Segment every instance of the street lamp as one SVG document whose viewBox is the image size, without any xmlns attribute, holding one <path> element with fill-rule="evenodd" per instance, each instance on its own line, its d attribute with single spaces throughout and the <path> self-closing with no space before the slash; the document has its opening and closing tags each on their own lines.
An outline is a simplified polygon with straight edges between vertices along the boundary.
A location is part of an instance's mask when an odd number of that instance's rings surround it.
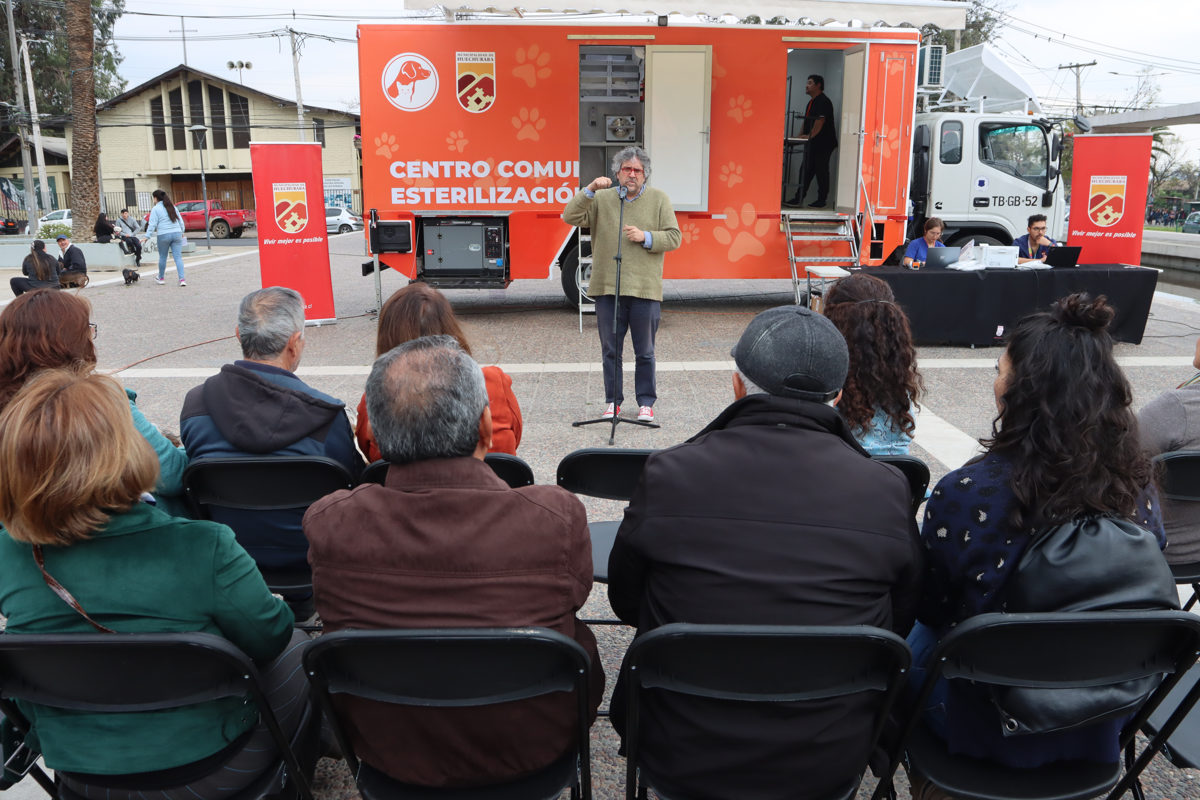
<svg viewBox="0 0 1200 800">
<path fill-rule="evenodd" d="M 204 151 L 206 147 L 206 139 L 204 135 L 208 129 L 204 124 L 195 124 L 188 129 L 196 134 L 195 139 L 200 154 L 200 158 L 205 229 L 206 249 L 211 250 L 211 245 L 209 223 L 209 206 L 207 194 L 206 177 L 204 162 Z"/>
</svg>

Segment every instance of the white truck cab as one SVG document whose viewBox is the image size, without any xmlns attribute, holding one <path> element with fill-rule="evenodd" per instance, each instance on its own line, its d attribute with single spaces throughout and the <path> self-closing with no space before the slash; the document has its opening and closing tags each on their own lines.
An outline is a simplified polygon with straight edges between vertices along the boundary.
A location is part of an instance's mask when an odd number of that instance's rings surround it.
<svg viewBox="0 0 1200 800">
<path fill-rule="evenodd" d="M 1041 213 L 1047 217 L 1049 237 L 1062 242 L 1066 234 L 1064 189 L 1060 175 L 1062 131 L 1058 122 L 1039 117 L 1040 107 L 1030 86 L 987 45 L 979 45 L 944 56 L 944 82 L 939 96 L 924 96 L 926 110 L 915 114 L 910 195 L 913 209 L 908 238 L 921 236 L 925 219 L 936 216 L 946 223 L 943 239 L 947 245 L 962 244 L 973 238 L 976 243 L 1008 245 L 1026 232 L 1028 216 Z"/>
</svg>

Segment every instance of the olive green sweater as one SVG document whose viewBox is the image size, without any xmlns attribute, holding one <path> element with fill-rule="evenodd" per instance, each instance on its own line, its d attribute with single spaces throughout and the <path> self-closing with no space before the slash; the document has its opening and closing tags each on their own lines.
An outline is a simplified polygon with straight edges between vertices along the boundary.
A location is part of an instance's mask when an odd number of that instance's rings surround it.
<svg viewBox="0 0 1200 800">
<path fill-rule="evenodd" d="M 620 289 L 621 295 L 662 301 L 663 254 L 680 246 L 682 237 L 670 200 L 663 191 L 647 186 L 635 200 L 625 202 L 623 223 L 651 233 L 652 248 L 625 240 L 621 250 L 623 268 Z M 612 295 L 616 289 L 616 257 L 620 220 L 620 199 L 615 188 L 598 190 L 593 199 L 581 190 L 567 205 L 563 214 L 564 221 L 571 225 L 587 228 L 591 231 L 593 264 L 588 292 L 591 296 Z"/>
</svg>

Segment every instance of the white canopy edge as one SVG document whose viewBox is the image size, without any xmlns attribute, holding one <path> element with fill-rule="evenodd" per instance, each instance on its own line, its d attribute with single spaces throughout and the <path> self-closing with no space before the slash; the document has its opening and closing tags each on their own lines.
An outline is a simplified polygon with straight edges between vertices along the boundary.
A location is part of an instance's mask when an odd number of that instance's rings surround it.
<svg viewBox="0 0 1200 800">
<path fill-rule="evenodd" d="M 1018 74 L 990 44 L 981 44 L 946 55 L 944 62 L 945 90 L 975 106 L 982 112 L 1031 111 L 1040 112 L 1041 108 L 1034 90 L 1028 82 Z"/>
<path fill-rule="evenodd" d="M 1187 104 L 1101 115 L 1089 118 L 1094 133 L 1141 133 L 1150 132 L 1153 127 L 1179 125 L 1200 124 L 1200 101 Z"/>
<path fill-rule="evenodd" d="M 404 7 L 411 10 L 441 8 L 450 15 L 454 12 L 483 12 L 512 15 L 518 17 L 541 13 L 568 14 L 625 14 L 706 16 L 713 18 L 728 16 L 744 17 L 752 13 L 765 20 L 775 17 L 794 19 L 808 18 L 817 24 L 851 24 L 855 22 L 870 26 L 881 24 L 888 27 L 934 25 L 943 30 L 965 29 L 967 3 L 950 0 L 875 0 L 868 2 L 853 0 L 769 0 L 751 5 L 743 5 L 735 0 L 671 0 L 668 7 L 654 7 L 645 0 L 583 0 L 583 4 L 528 7 L 522 6 L 501 7 L 484 2 L 458 5 L 430 0 L 404 0 Z"/>
</svg>

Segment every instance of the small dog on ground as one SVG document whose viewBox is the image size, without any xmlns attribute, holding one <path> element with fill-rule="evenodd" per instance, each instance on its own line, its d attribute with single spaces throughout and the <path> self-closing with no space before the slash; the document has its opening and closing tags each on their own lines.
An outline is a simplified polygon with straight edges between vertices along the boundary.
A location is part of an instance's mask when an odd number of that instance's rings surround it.
<svg viewBox="0 0 1200 800">
<path fill-rule="evenodd" d="M 139 281 L 140 277 L 139 273 L 133 269 L 126 268 L 122 270 L 125 286 L 129 286 Z"/>
</svg>

